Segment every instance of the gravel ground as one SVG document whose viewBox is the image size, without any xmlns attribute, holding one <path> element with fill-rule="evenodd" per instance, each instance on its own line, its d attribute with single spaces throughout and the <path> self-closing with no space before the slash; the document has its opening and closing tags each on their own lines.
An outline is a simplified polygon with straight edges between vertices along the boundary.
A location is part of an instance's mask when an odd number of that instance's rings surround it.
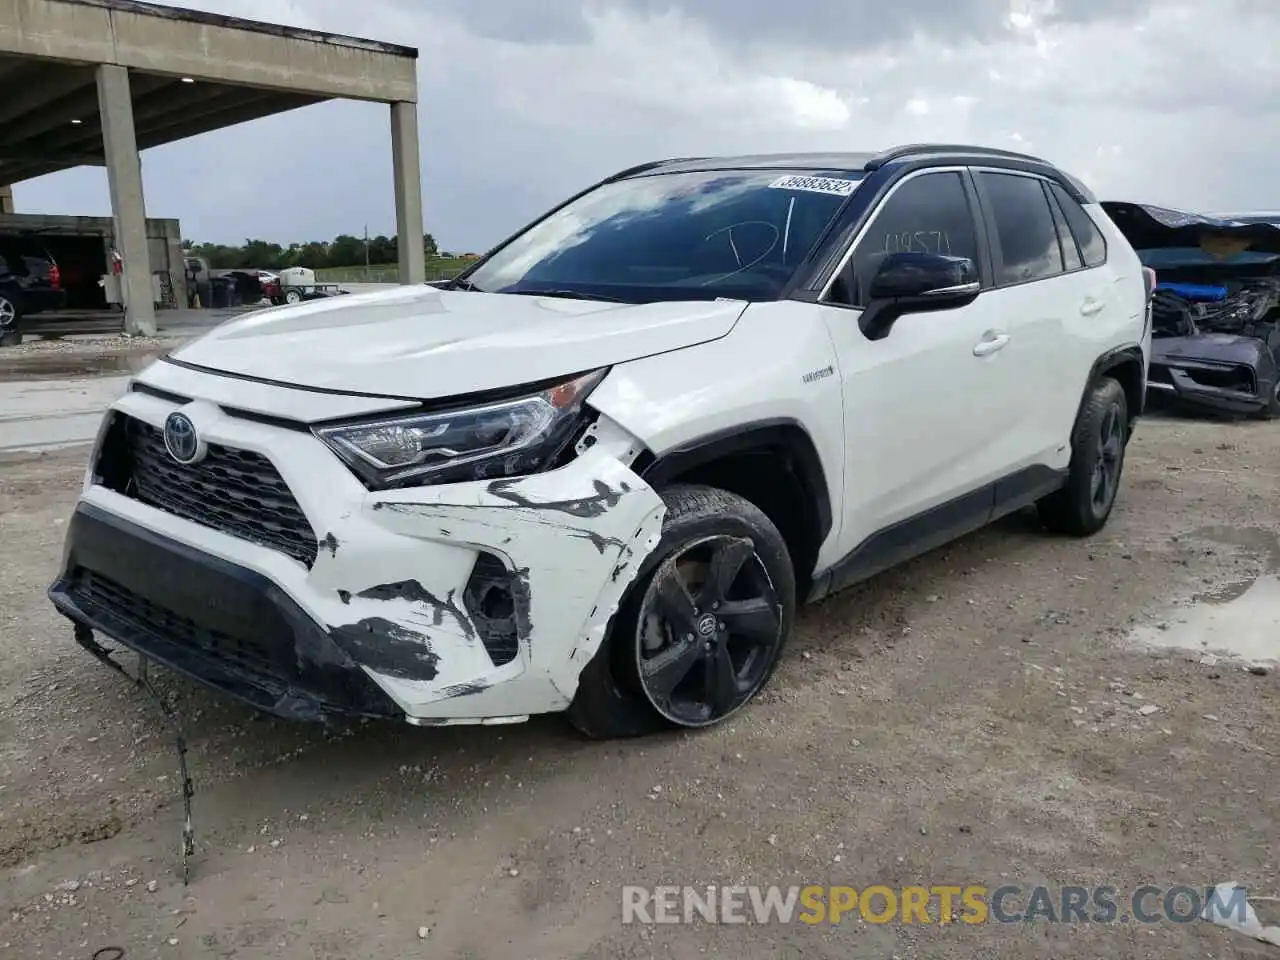
<svg viewBox="0 0 1280 960">
<path fill-rule="evenodd" d="M 133 337 L 103 335 L 45 340 L 28 340 L 17 346 L 0 349 L 0 381 L 33 380 L 134 373 L 141 370 L 155 358 L 180 346 L 188 338 L 177 336 Z"/>
<path fill-rule="evenodd" d="M 189 888 L 176 870 L 181 815 L 171 737 L 135 688 L 81 652 L 44 597 L 81 476 L 83 450 L 0 464 L 2 571 L 9 588 L 0 634 L 0 956 L 90 958 L 101 946 L 120 945 L 125 957 L 482 958 L 852 958 L 1274 958 L 1274 949 L 1205 923 L 1105 924 L 622 926 L 621 885 L 744 883 L 1115 885 L 1242 882 L 1255 894 L 1280 894 L 1275 730 L 1280 707 L 1276 676 L 1182 652 L 1135 649 L 1124 641 L 1135 625 L 1157 625 L 1183 615 L 1177 600 L 1226 598 L 1279 565 L 1280 430 L 1276 426 L 1151 419 L 1133 440 L 1118 509 L 1104 534 L 1085 542 L 1045 537 L 1028 517 L 1018 516 L 803 612 L 787 658 L 767 693 L 727 727 L 630 743 L 584 744 L 553 718 L 518 727 L 428 730 L 372 723 L 333 733 L 263 719 L 164 673 L 156 682 L 189 721 L 198 849 Z"/>
</svg>

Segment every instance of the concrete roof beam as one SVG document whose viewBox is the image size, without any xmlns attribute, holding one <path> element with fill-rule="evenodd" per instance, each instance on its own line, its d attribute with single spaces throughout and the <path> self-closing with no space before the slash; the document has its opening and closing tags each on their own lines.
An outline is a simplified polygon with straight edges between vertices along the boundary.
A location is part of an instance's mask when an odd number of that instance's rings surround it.
<svg viewBox="0 0 1280 960">
<path fill-rule="evenodd" d="M 4 81 L 5 95 L 0 101 L 0 123 L 7 134 L 8 124 L 33 112 L 39 111 L 49 103 L 86 89 L 96 97 L 93 68 L 88 66 L 64 64 L 52 64 L 28 60 L 23 71 Z"/>
<path fill-rule="evenodd" d="M 139 139 L 162 131 L 173 123 L 186 124 L 192 119 L 220 113 L 239 107 L 256 105 L 267 100 L 280 100 L 279 92 L 247 90 L 219 85 L 206 85 L 198 91 L 187 93 L 188 87 L 160 78 L 164 86 L 134 100 L 134 120 Z M 52 156 L 62 153 L 83 153 L 101 155 L 101 122 L 96 105 L 92 116 L 79 125 L 69 124 L 52 134 L 33 139 L 22 144 L 26 153 L 36 156 Z M 0 151 L 19 147 L 7 137 L 0 136 Z M 145 88 L 145 78 L 131 77 L 133 89 Z M 182 137 L 177 135 L 158 140 L 161 144 Z"/>
<path fill-rule="evenodd" d="M 142 72 L 306 93 L 317 96 L 392 102 L 416 102 L 416 49 L 130 0 L 0 0 L 0 54 L 117 65 Z"/>
<path fill-rule="evenodd" d="M 80 120 L 83 125 L 98 124 L 98 108 L 97 91 L 91 76 L 89 87 L 46 103 L 39 109 L 16 121 L 0 127 L 0 148 L 16 145 L 33 139 L 46 132 L 65 128 L 74 129 L 73 121 Z M 169 83 L 165 78 L 140 76 L 133 79 L 132 85 L 136 95 L 144 95 Z"/>
</svg>

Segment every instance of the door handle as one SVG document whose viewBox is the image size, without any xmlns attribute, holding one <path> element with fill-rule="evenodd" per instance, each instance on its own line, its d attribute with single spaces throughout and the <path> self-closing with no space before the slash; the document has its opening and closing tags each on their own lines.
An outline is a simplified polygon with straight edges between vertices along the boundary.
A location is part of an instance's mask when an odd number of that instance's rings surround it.
<svg viewBox="0 0 1280 960">
<path fill-rule="evenodd" d="M 974 346 L 972 351 L 974 356 L 983 357 L 991 355 L 1002 349 L 1011 341 L 1008 334 L 1000 333 L 998 334 L 988 334 L 984 339 Z"/>
<path fill-rule="evenodd" d="M 1096 300 L 1092 298 L 1087 298 L 1080 307 L 1080 313 L 1084 316 L 1092 316 L 1098 314 L 1105 308 L 1106 304 L 1104 300 Z"/>
</svg>

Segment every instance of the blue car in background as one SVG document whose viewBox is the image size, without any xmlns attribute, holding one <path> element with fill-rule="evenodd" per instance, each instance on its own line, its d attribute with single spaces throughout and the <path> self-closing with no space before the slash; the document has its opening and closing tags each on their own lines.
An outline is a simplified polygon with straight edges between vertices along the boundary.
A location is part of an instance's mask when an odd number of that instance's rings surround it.
<svg viewBox="0 0 1280 960">
<path fill-rule="evenodd" d="M 1103 207 L 1137 251 L 1144 264 L 1155 271 L 1157 284 L 1152 302 L 1153 344 L 1148 383 L 1150 399 L 1173 401 L 1176 405 L 1205 411 L 1270 418 L 1280 416 L 1280 213 L 1258 213 L 1224 216 L 1201 215 L 1138 203 L 1104 202 Z"/>
</svg>

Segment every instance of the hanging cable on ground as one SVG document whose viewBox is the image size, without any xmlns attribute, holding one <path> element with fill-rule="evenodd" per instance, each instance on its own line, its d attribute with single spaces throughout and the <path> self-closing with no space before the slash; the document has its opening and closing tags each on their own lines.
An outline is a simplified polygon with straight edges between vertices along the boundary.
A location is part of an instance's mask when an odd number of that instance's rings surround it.
<svg viewBox="0 0 1280 960">
<path fill-rule="evenodd" d="M 184 815 L 181 848 L 184 887 L 189 883 L 190 869 L 190 858 L 194 853 L 194 833 L 192 815 L 193 783 L 189 775 L 186 759 L 187 745 L 183 729 L 176 712 L 150 683 L 145 666 L 146 658 L 141 659 L 142 666 L 137 677 L 133 676 L 113 658 L 112 653 L 95 640 L 92 630 L 77 623 L 74 630 L 76 642 L 102 662 L 123 675 L 146 693 L 157 705 L 174 732 L 180 772 Z"/>
</svg>

